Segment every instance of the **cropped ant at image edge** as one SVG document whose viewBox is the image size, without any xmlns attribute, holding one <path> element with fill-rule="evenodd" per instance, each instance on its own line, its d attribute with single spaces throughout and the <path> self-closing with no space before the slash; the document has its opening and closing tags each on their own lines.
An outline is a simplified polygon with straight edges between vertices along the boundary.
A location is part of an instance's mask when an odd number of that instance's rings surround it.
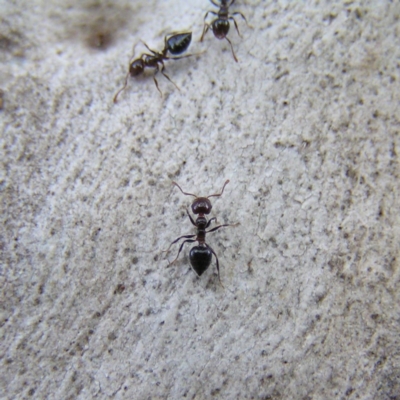
<svg viewBox="0 0 400 400">
<path fill-rule="evenodd" d="M 216 221 L 216 216 L 207 221 L 206 215 L 210 214 L 212 207 L 209 197 L 219 197 L 223 194 L 225 187 L 229 182 L 228 179 L 224 184 L 220 193 L 210 195 L 206 197 L 199 197 L 195 194 L 184 192 L 180 186 L 176 182 L 172 182 L 183 194 L 195 197 L 191 206 L 193 213 L 198 216 L 194 222 L 194 220 L 187 209 L 186 212 L 191 222 L 197 229 L 197 234 L 185 235 L 181 236 L 172 242 L 166 252 L 168 252 L 172 245 L 182 239 L 186 239 L 181 244 L 176 258 L 167 265 L 169 266 L 176 262 L 182 250 L 185 243 L 192 243 L 197 241 L 198 245 L 193 247 L 190 251 L 189 258 L 191 266 L 198 276 L 200 276 L 207 270 L 211 263 L 213 254 L 215 256 L 219 282 L 223 287 L 220 277 L 219 261 L 215 252 L 206 242 L 206 234 L 216 231 L 223 227 L 240 225 L 238 223 L 234 224 L 223 224 L 215 227 L 207 231 L 206 230 L 210 225 L 212 221 Z"/>
<path fill-rule="evenodd" d="M 215 2 L 214 0 L 210 0 L 213 5 L 219 8 L 219 12 L 209 11 L 205 14 L 204 21 L 204 26 L 202 35 L 200 41 L 202 42 L 206 33 L 207 33 L 210 28 L 216 38 L 221 40 L 226 39 L 230 45 L 233 57 L 236 62 L 239 62 L 236 56 L 231 42 L 227 36 L 230 28 L 230 19 L 234 24 L 237 32 L 240 38 L 241 36 L 238 27 L 237 23 L 234 17 L 236 15 L 240 15 L 248 25 L 247 21 L 244 15 L 240 12 L 236 12 L 230 13 L 229 8 L 236 0 L 220 0 L 220 3 Z M 206 21 L 206 20 L 210 13 L 218 17 L 209 24 Z"/>
<path fill-rule="evenodd" d="M 160 71 L 179 91 L 179 88 L 169 77 L 164 71 L 165 69 L 164 60 L 176 60 L 192 56 L 192 54 L 176 57 L 171 57 L 167 55 L 169 53 L 174 56 L 180 55 L 187 50 L 190 45 L 192 37 L 192 32 L 187 32 L 183 33 L 178 33 L 165 36 L 164 41 L 164 48 L 161 52 L 157 52 L 149 48 L 147 44 L 143 42 L 144 45 L 152 54 L 144 53 L 139 57 L 129 62 L 129 70 L 126 76 L 124 85 L 116 94 L 113 99 L 113 102 L 116 103 L 118 99 L 119 94 L 127 87 L 129 76 L 135 77 L 141 75 L 146 68 L 154 68 L 155 70 L 153 77 L 154 82 L 158 91 L 162 94 L 155 76 Z"/>
</svg>

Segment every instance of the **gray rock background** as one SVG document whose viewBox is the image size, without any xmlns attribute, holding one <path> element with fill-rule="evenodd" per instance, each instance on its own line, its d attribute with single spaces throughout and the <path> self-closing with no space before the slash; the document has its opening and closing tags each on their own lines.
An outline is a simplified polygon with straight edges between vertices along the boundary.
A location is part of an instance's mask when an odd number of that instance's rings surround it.
<svg viewBox="0 0 400 400">
<path fill-rule="evenodd" d="M 3 399 L 37 398 L 66 399 L 182 399 L 400 399 L 399 213 L 400 89 L 400 3 L 385 1 L 237 1 L 232 9 L 245 13 L 249 27 L 238 17 L 242 40 L 232 27 L 229 35 L 240 62 L 235 64 L 227 42 L 215 40 L 211 32 L 199 43 L 205 11 L 216 9 L 207 0 L 97 1 L 5 1 L 1 2 L 0 84 L 3 94 L 0 114 L 1 134 L 1 261 L 0 394 Z M 241 223 L 208 235 L 208 240 L 219 256 L 224 289 L 218 282 L 214 263 L 199 280 L 189 267 L 188 244 L 177 262 L 170 268 L 164 251 L 177 236 L 194 233 L 185 211 L 192 201 L 170 183 L 175 180 L 187 191 L 206 196 L 219 191 L 227 178 L 231 181 L 221 198 L 213 198 L 213 213 L 220 223 Z M 116 106 L 111 99 L 123 83 L 133 46 L 141 39 L 156 49 L 161 49 L 165 33 L 193 29 L 194 38 L 189 52 L 203 55 L 165 64 L 167 72 L 180 91 L 160 75 L 161 99 L 150 76 L 131 81 Z M 169 259 L 176 256 L 179 246 L 172 246 Z"/>
</svg>

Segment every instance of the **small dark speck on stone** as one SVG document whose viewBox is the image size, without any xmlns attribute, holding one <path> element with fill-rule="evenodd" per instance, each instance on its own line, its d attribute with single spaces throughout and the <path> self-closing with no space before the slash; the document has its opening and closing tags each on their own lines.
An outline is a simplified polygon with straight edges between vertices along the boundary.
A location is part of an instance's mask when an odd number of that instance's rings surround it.
<svg viewBox="0 0 400 400">
<path fill-rule="evenodd" d="M 119 294 L 123 293 L 125 289 L 125 285 L 123 284 L 118 284 L 114 292 L 114 294 Z"/>
</svg>

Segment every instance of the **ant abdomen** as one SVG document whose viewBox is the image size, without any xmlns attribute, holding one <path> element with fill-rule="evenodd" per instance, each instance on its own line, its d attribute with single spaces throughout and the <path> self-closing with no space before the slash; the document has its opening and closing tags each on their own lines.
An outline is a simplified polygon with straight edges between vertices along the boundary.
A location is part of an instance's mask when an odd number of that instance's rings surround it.
<svg viewBox="0 0 400 400">
<path fill-rule="evenodd" d="M 216 19 L 212 24 L 212 30 L 214 34 L 214 36 L 218 39 L 224 39 L 227 35 L 229 31 L 230 27 L 229 21 L 228 20 Z"/>
<path fill-rule="evenodd" d="M 212 254 L 211 250 L 207 247 L 203 246 L 195 246 L 190 250 L 189 257 L 190 263 L 193 269 L 199 277 L 207 270 L 211 263 L 212 259 Z"/>
<path fill-rule="evenodd" d="M 187 50 L 191 42 L 192 36 L 192 32 L 176 34 L 167 39 L 166 48 L 170 53 L 174 55 L 178 55 L 181 54 Z"/>
</svg>

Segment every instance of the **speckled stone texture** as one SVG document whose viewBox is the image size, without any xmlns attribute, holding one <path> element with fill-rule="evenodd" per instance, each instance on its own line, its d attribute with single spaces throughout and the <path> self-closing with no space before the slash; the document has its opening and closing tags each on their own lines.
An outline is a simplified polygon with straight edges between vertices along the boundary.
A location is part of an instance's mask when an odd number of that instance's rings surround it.
<svg viewBox="0 0 400 400">
<path fill-rule="evenodd" d="M 399 286 L 400 18 L 399 1 L 271 1 L 237 0 L 231 10 L 244 13 L 250 26 L 237 17 L 241 39 L 232 25 L 229 34 L 239 62 L 234 62 L 228 42 L 215 39 L 211 31 L 200 44 L 204 13 L 217 9 L 207 0 L 74 1 L 6 0 L 0 3 L 0 87 L 4 92 L 0 119 L 1 135 L 0 156 L 1 236 L 0 398 L 5 399 L 381 399 L 400 399 L 400 291 Z M 177 256 L 178 245 L 163 253 L 176 237 L 195 233 L 185 211 L 194 198 L 184 195 L 170 183 L 176 180 L 185 191 L 205 196 L 219 191 L 226 179 L 230 180 L 221 198 L 211 198 L 218 223 L 241 223 L 206 236 L 219 257 L 223 287 L 219 284 L 214 263 L 199 279 L 189 267 L 189 243 L 175 264 L 167 268 L 168 262 Z M 196 56 L 166 63 L 166 71 L 181 91 L 160 75 L 161 98 L 150 75 L 131 80 L 115 106 L 111 99 L 123 83 L 134 45 L 142 39 L 153 49 L 161 49 L 167 32 L 193 30 L 193 42 L 188 51 Z M 145 48 L 139 42 L 136 55 Z"/>
</svg>

